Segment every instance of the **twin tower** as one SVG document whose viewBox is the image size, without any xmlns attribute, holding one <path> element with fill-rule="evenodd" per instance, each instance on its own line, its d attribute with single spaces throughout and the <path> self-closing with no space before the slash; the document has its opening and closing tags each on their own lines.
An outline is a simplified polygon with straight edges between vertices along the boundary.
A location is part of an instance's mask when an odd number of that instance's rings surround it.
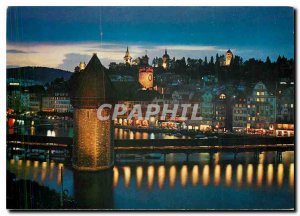
<svg viewBox="0 0 300 216">
<path fill-rule="evenodd" d="M 101 63 L 96 54 L 94 54 L 85 68 L 73 74 L 70 80 L 70 93 L 71 103 L 74 108 L 74 131 L 73 154 L 72 162 L 74 169 L 82 171 L 94 171 L 112 168 L 114 160 L 113 129 L 113 125 L 111 120 L 101 121 L 97 118 L 97 110 L 100 105 L 104 103 L 114 104 L 115 100 L 113 86 L 107 74 L 107 70 Z M 102 116 L 110 115 L 110 110 L 103 110 Z"/>
</svg>

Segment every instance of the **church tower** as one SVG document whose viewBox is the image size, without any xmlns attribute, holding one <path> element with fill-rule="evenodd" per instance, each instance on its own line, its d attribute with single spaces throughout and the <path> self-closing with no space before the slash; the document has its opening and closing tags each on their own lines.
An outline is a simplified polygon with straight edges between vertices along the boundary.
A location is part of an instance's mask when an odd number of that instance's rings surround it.
<svg viewBox="0 0 300 216">
<path fill-rule="evenodd" d="M 113 86 L 107 74 L 107 70 L 101 63 L 96 54 L 94 54 L 89 62 L 83 70 L 79 73 L 74 73 L 70 80 L 70 91 L 71 103 L 74 108 L 74 135 L 72 164 L 75 170 L 89 171 L 93 171 L 111 168 L 113 165 L 113 125 L 111 120 L 102 121 L 97 118 L 97 110 L 101 104 L 107 103 L 112 104 L 114 99 L 113 95 Z M 103 110 L 102 116 L 110 116 L 110 110 Z"/>
<path fill-rule="evenodd" d="M 127 45 L 127 49 L 124 57 L 125 64 L 131 65 L 132 57 L 130 55 L 129 50 Z"/>
<path fill-rule="evenodd" d="M 164 54 L 162 59 L 163 61 L 162 65 L 164 69 L 168 69 L 169 67 L 169 62 L 170 58 L 168 54 L 167 53 L 167 49 L 165 49 L 165 54 Z"/>
</svg>

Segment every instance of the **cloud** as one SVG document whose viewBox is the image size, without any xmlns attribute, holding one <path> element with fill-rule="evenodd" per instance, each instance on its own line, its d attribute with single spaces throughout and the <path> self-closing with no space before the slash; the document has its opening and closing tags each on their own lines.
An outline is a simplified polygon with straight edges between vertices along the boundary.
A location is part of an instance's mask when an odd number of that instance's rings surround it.
<svg viewBox="0 0 300 216">
<path fill-rule="evenodd" d="M 79 65 L 80 62 L 83 62 L 88 63 L 91 57 L 90 55 L 86 55 L 74 53 L 68 53 L 67 55 L 66 53 L 64 60 L 63 58 L 63 63 L 59 65 L 58 65 L 57 69 L 58 68 L 68 69 L 70 71 L 74 71 L 74 68 Z"/>
<path fill-rule="evenodd" d="M 7 65 L 34 66 L 41 66 L 57 68 L 72 71 L 82 61 L 88 62 L 92 56 L 93 53 L 96 53 L 105 67 L 108 67 L 110 62 L 123 62 L 123 58 L 128 44 L 130 54 L 134 59 L 143 56 L 147 51 L 147 54 L 150 58 L 149 63 L 151 63 L 154 57 L 160 57 L 164 54 L 164 50 L 167 49 L 171 58 L 179 59 L 183 57 L 188 58 L 195 58 L 197 59 L 216 55 L 216 53 L 223 54 L 228 50 L 228 47 L 201 45 L 188 45 L 168 44 L 164 45 L 158 44 L 130 44 L 106 42 L 101 45 L 97 42 L 84 42 L 79 43 L 73 43 L 39 44 L 35 43 L 29 44 L 7 44 Z M 240 55 L 245 54 L 246 56 L 241 57 L 249 57 L 249 53 L 253 54 L 250 49 L 242 48 L 230 47 L 234 54 Z M 254 50 L 253 46 L 251 50 Z"/>
<path fill-rule="evenodd" d="M 10 53 L 27 53 L 27 52 L 20 50 L 12 49 L 10 49 L 5 52 Z"/>
</svg>

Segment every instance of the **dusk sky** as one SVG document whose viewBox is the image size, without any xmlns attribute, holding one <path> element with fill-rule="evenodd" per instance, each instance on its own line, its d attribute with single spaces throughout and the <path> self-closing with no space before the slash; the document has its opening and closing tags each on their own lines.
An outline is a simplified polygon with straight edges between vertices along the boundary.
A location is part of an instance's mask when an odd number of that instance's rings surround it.
<svg viewBox="0 0 300 216">
<path fill-rule="evenodd" d="M 134 59 L 145 54 L 146 50 L 151 62 L 155 56 L 162 57 L 165 47 L 171 57 L 180 58 L 184 57 L 197 58 L 219 54 L 223 54 L 230 49 L 245 60 L 252 58 L 265 60 L 268 55 L 273 61 L 277 59 L 278 55 L 283 55 L 292 59 L 294 55 L 294 9 L 286 7 L 146 7 L 10 7 L 7 11 L 7 67 L 24 66 L 44 66 L 58 68 L 73 71 L 80 61 L 88 62 L 94 52 L 98 53 L 101 61 L 107 67 L 110 62 L 122 62 L 127 46 Z M 102 47 L 100 47 L 102 31 Z"/>
</svg>

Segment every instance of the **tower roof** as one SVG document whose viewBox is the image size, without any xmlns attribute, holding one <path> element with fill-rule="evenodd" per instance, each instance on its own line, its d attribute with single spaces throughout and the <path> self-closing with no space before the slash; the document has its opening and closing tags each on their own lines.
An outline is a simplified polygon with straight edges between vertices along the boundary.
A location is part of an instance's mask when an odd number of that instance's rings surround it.
<svg viewBox="0 0 300 216">
<path fill-rule="evenodd" d="M 165 49 L 165 55 L 164 53 L 163 58 L 169 58 L 169 55 L 167 53 L 167 49 Z"/>
<path fill-rule="evenodd" d="M 107 74 L 107 70 L 101 63 L 96 54 L 93 54 L 92 58 L 87 65 L 84 70 L 79 73 L 74 73 L 70 79 L 70 91 L 71 103 L 73 107 L 88 108 L 98 108 L 102 103 L 109 102 L 113 102 L 114 96 L 113 86 Z"/>
<path fill-rule="evenodd" d="M 232 55 L 232 51 L 230 49 L 225 53 L 231 53 Z"/>
</svg>

